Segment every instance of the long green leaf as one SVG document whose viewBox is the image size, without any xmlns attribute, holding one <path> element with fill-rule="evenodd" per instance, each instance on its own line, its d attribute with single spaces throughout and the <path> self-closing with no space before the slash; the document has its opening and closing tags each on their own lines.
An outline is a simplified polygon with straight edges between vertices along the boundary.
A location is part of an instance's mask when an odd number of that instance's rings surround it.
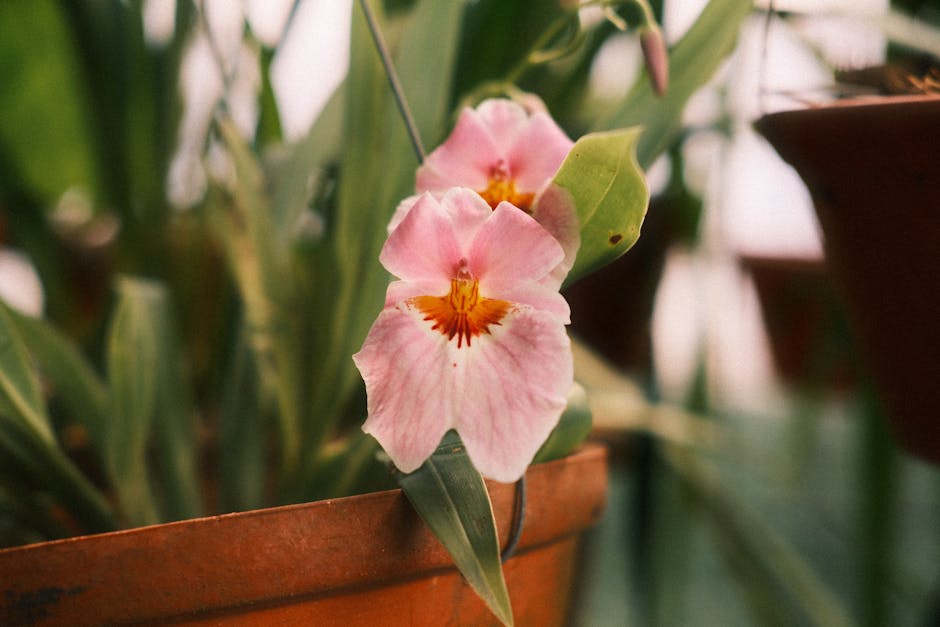
<svg viewBox="0 0 940 627">
<path fill-rule="evenodd" d="M 50 443 L 37 438 L 27 426 L 18 422 L 8 422 L 0 426 L 0 472 L 3 476 L 3 481 L 26 482 L 34 488 L 38 494 L 44 493 L 53 502 L 63 506 L 82 532 L 93 533 L 115 529 L 115 521 L 111 507 L 98 489 L 88 480 L 55 442 Z"/>
<path fill-rule="evenodd" d="M 160 290 L 159 297 L 148 311 L 150 315 L 149 321 L 156 339 L 155 353 L 156 369 L 153 374 L 157 388 L 154 419 L 152 427 L 157 462 L 159 466 L 161 491 L 164 507 L 164 519 L 172 520 L 197 517 L 202 511 L 198 482 L 198 471 L 196 463 L 198 455 L 193 406 L 182 368 L 183 358 L 178 332 L 167 292 Z"/>
<path fill-rule="evenodd" d="M 58 445 L 48 420 L 45 403 L 40 391 L 38 376 L 24 344 L 6 307 L 0 305 L 0 455 L 15 462 L 17 472 L 24 472 L 69 509 L 86 531 L 102 531 L 112 528 L 113 524 L 109 507 L 100 494 L 76 468 Z"/>
<path fill-rule="evenodd" d="M 478 0 L 466 4 L 466 17 L 462 23 L 455 95 L 459 97 L 489 81 L 501 80 L 514 68 L 524 61 L 538 41 L 554 22 L 565 15 L 567 9 L 557 0 Z"/>
<path fill-rule="evenodd" d="M 73 26 L 50 0 L 30 2 L 0 2 L 0 29 L 4 34 L 0 47 L 0 109 L 3 113 L 3 123 L 0 127 L 0 143 L 7 154 L 4 159 L 15 163 L 21 177 L 20 184 L 34 192 L 44 204 L 52 203 L 67 187 L 86 186 L 93 182 L 91 143 L 91 134 L 84 120 L 81 100 L 84 91 L 79 72 L 80 64 L 69 41 L 69 30 Z M 14 215 L 20 211 L 20 207 L 10 207 Z"/>
<path fill-rule="evenodd" d="M 892 549 L 896 543 L 898 524 L 898 457 L 880 401 L 870 388 L 864 392 L 860 414 L 857 418 L 861 420 L 857 485 L 859 545 L 858 580 L 861 615 L 865 618 L 859 623 L 873 627 L 891 623 L 890 587 L 884 584 L 891 579 L 894 557 Z"/>
<path fill-rule="evenodd" d="M 638 162 L 645 169 L 675 140 L 681 128 L 681 115 L 690 96 L 710 79 L 734 47 L 741 25 L 751 10 L 752 0 L 711 0 L 690 29 L 669 53 L 670 83 L 664 98 L 657 98 L 645 76 L 641 76 L 617 110 L 592 125 L 598 129 L 611 129 L 642 124 L 644 132 L 637 149 Z"/>
<path fill-rule="evenodd" d="M 265 477 L 265 455 L 266 445 L 264 417 L 260 400 L 257 370 L 254 356 L 244 336 L 247 332 L 243 327 L 226 372 L 219 418 L 219 448 L 222 453 L 219 457 L 220 500 L 223 511 L 242 511 L 262 507 Z"/>
<path fill-rule="evenodd" d="M 568 283 L 614 260 L 628 250 L 638 239 L 649 199 L 649 194 L 644 177 L 636 161 L 635 150 L 640 131 L 637 127 L 623 130 L 588 134 L 579 139 L 569 153 L 550 186 L 539 202 L 571 202 L 575 206 L 580 224 L 581 244 L 575 264 L 568 276 Z"/>
<path fill-rule="evenodd" d="M 496 616 L 506 625 L 512 625 L 512 610 L 503 574 L 493 512 L 484 481 L 472 464 L 456 433 L 449 432 L 433 455 L 415 472 L 398 476 L 399 484 L 413 506 L 451 555 L 459 570 Z"/>
<path fill-rule="evenodd" d="M 217 119 L 217 125 L 235 166 L 236 180 L 231 206 L 216 208 L 216 227 L 226 245 L 229 265 L 235 274 L 245 310 L 245 319 L 261 382 L 262 404 L 275 404 L 279 428 L 281 461 L 286 474 L 292 474 L 300 460 L 300 446 L 303 441 L 301 413 L 306 395 L 300 380 L 304 366 L 302 343 L 298 342 L 296 326 L 301 318 L 296 315 L 294 285 L 290 282 L 288 247 L 277 238 L 270 201 L 265 192 L 267 181 L 261 164 L 230 118 Z"/>
<path fill-rule="evenodd" d="M 52 444 L 54 440 L 44 401 L 40 392 L 38 376 L 25 347 L 6 308 L 0 306 L 0 425 L 6 422 L 16 422 L 46 444 Z"/>
<path fill-rule="evenodd" d="M 88 429 L 93 443 L 100 449 L 103 443 L 107 406 L 107 391 L 102 380 L 72 341 L 44 320 L 27 316 L 0 304 L 16 328 L 24 344 L 35 359 L 42 374 L 51 384 L 53 394 L 60 397 L 63 409 L 79 424 Z"/>
<path fill-rule="evenodd" d="M 727 482 L 720 479 L 708 460 L 692 451 L 669 445 L 664 449 L 665 459 L 690 491 L 689 495 L 710 520 L 719 547 L 755 611 L 765 624 L 792 624 L 792 614 L 786 611 L 786 601 L 794 602 L 812 625 L 847 627 L 853 623 L 842 602 L 796 550 L 771 527 L 751 513 L 725 486 Z"/>
<path fill-rule="evenodd" d="M 301 214 L 307 207 L 311 198 L 311 178 L 330 161 L 339 155 L 343 140 L 342 133 L 342 116 L 345 103 L 345 91 L 341 86 L 333 95 L 313 124 L 306 136 L 288 148 L 290 154 L 272 171 L 272 215 L 278 240 L 287 244 Z"/>
<path fill-rule="evenodd" d="M 163 286 L 154 282 L 125 278 L 120 281 L 118 288 L 119 299 L 110 331 L 108 347 L 108 373 L 111 396 L 111 423 L 106 457 L 111 475 L 132 524 L 144 524 L 158 519 L 178 519 L 196 516 L 201 511 L 197 483 L 195 430 L 192 410 L 181 370 L 182 357 L 167 293 Z M 146 455 L 152 443 L 160 474 L 164 516 L 160 516 L 150 489 L 151 475 Z"/>
<path fill-rule="evenodd" d="M 151 427 L 156 414 L 158 387 L 156 373 L 158 369 L 158 335 L 153 323 L 155 315 L 159 315 L 159 303 L 164 297 L 162 289 L 157 284 L 123 278 L 118 284 L 118 301 L 110 324 L 107 347 L 107 370 L 110 395 L 110 420 L 105 455 L 107 468 L 129 523 L 133 525 L 143 525 L 159 522 L 147 466 L 147 448 Z"/>
</svg>

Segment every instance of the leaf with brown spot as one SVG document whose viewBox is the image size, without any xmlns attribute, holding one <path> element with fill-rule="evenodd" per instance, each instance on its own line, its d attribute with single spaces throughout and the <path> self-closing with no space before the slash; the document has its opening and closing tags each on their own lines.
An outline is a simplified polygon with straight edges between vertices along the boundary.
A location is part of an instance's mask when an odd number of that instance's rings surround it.
<svg viewBox="0 0 940 627">
<path fill-rule="evenodd" d="M 573 201 L 580 225 L 581 245 L 574 265 L 566 280 L 568 284 L 616 259 L 630 248 L 638 238 L 649 200 L 649 194 L 644 175 L 636 160 L 636 146 L 642 130 L 638 127 L 585 135 L 576 142 L 550 185 L 564 189 Z"/>
</svg>

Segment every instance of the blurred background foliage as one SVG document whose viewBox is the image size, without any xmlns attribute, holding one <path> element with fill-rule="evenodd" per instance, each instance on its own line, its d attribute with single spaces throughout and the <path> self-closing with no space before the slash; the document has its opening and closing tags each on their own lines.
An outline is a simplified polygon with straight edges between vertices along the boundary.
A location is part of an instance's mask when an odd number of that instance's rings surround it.
<svg viewBox="0 0 940 627">
<path fill-rule="evenodd" d="M 387 277 L 376 262 L 388 215 L 413 186 L 415 160 L 358 8 L 352 12 L 349 74 L 305 135 L 287 138 L 270 77 L 279 42 L 262 39 L 242 21 L 233 53 L 221 39 L 208 41 L 220 97 L 203 131 L 184 138 L 183 60 L 212 16 L 185 0 L 175 3 L 175 29 L 159 42 L 147 38 L 141 1 L 8 0 L 0 8 L 0 244 L 27 255 L 40 277 L 44 299 L 42 320 L 2 308 L 3 328 L 15 330 L 15 348 L 4 352 L 4 381 L 27 381 L 35 361 L 44 378 L 26 401 L 35 422 L 0 421 L 0 544 L 11 545 L 75 533 L 352 493 L 389 484 L 370 440 L 358 434 L 365 403 L 350 359 L 381 304 Z M 609 19 L 576 20 L 558 0 L 375 1 L 425 145 L 432 148 L 446 135 L 461 105 L 516 88 L 539 95 L 569 135 L 639 124 L 646 128 L 637 156 L 645 169 L 665 154 L 672 166 L 651 205 L 643 235 L 629 255 L 568 289 L 579 346 L 578 377 L 589 393 L 598 436 L 609 440 L 614 454 L 609 512 L 585 544 L 575 625 L 932 625 L 940 621 L 940 484 L 936 469 L 904 456 L 893 445 L 835 300 L 810 348 L 835 346 L 855 383 L 834 393 L 824 373 L 793 380 L 788 403 L 769 398 L 766 416 L 730 411 L 710 399 L 704 358 L 683 398 L 662 403 L 650 341 L 650 318 L 667 253 L 676 246 L 695 247 L 701 235 L 702 193 L 684 179 L 682 143 L 693 133 L 682 116 L 687 102 L 733 52 L 744 21 L 766 15 L 743 0 L 712 0 L 670 52 L 671 89 L 658 99 L 643 74 L 616 96 L 593 92 L 590 77 L 601 51 L 619 32 Z M 243 51 L 257 68 L 256 116 L 235 107 Z M 196 158 L 182 173 L 205 183 L 183 203 L 173 193 L 173 160 L 187 144 Z M 935 25 L 937 6 L 911 0 L 896 6 Z M 824 348 L 799 373 L 826 371 L 832 352 Z M 733 128 L 726 110 L 707 129 L 728 136 Z M 625 2 L 618 16 L 634 22 L 636 8 Z M 309 80 L 317 81 L 317 62 L 310 60 Z"/>
</svg>

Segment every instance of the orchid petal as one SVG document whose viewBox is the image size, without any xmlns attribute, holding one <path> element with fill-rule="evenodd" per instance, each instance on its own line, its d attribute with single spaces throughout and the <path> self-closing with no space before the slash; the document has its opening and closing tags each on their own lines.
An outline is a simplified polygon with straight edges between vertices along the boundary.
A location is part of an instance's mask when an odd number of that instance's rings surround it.
<svg viewBox="0 0 940 627">
<path fill-rule="evenodd" d="M 409 299 L 419 296 L 433 295 L 434 296 L 442 296 L 448 293 L 449 288 L 449 284 L 439 280 L 429 280 L 427 281 L 393 281 L 389 284 L 386 294 L 385 307 L 394 307 Z"/>
<path fill-rule="evenodd" d="M 475 113 L 480 121 L 486 128 L 500 157 L 505 158 L 510 157 L 510 150 L 518 141 L 519 136 L 526 128 L 528 121 L 528 116 L 524 108 L 514 101 L 505 99 L 488 99 L 479 104 L 476 108 Z M 529 150 L 534 149 L 530 145 Z"/>
<path fill-rule="evenodd" d="M 556 289 L 560 286 L 575 262 L 581 241 L 580 232 L 580 224 L 574 200 L 569 192 L 560 186 L 549 184 L 535 202 L 532 209 L 533 216 L 559 243 L 564 251 L 564 260 L 551 272 Z"/>
<path fill-rule="evenodd" d="M 379 260 L 388 271 L 398 278 L 417 281 L 437 280 L 449 282 L 452 277 L 455 263 L 463 256 L 451 217 L 429 193 L 421 196 L 394 231 L 390 234 L 380 254 Z"/>
<path fill-rule="evenodd" d="M 446 141 L 429 155 L 418 169 L 416 176 L 416 187 L 419 192 L 445 189 L 461 185 L 483 190 L 487 186 L 491 167 L 503 157 L 484 123 L 474 110 L 468 108 L 462 111 L 452 132 Z"/>
<path fill-rule="evenodd" d="M 518 134 L 514 143 L 507 152 L 507 159 L 511 169 L 511 173 L 521 191 L 538 192 L 549 182 L 560 167 L 571 148 L 573 143 L 551 117 L 544 113 L 539 112 L 532 115 Z"/>
<path fill-rule="evenodd" d="M 472 345 L 459 348 L 421 320 L 420 313 L 406 305 L 384 310 L 373 326 L 361 351 L 353 357 L 367 386 L 369 417 L 362 429 L 376 438 L 401 472 L 413 472 L 429 457 L 447 430 L 456 427 L 476 468 L 486 477 L 507 483 L 518 479 L 559 420 L 574 375 L 569 341 L 562 325 L 552 316 L 527 307 L 515 308 L 491 333 L 475 339 Z"/>
<path fill-rule="evenodd" d="M 528 281 L 539 281 L 564 259 L 564 252 L 558 242 L 530 216 L 508 203 L 504 202 L 499 204 L 477 234 L 469 251 L 470 267 L 473 273 L 487 283 L 499 284 L 504 289 Z"/>
<path fill-rule="evenodd" d="M 387 231 L 390 235 L 404 219 L 422 195 L 419 194 L 406 197 L 397 206 L 387 226 Z M 436 194 L 434 198 L 438 198 Z"/>
<path fill-rule="evenodd" d="M 457 187 L 448 190 L 441 198 L 441 204 L 443 208 L 450 216 L 462 251 L 469 252 L 473 242 L 484 223 L 491 218 L 493 211 L 487 202 L 477 193 L 473 190 L 465 187 Z"/>
<path fill-rule="evenodd" d="M 466 353 L 465 372 L 455 374 L 454 388 L 458 391 L 459 410 L 456 414 L 457 427 L 472 462 L 483 475 L 498 481 L 511 482 L 518 480 L 556 424 L 566 404 L 566 395 L 572 383 L 573 369 L 569 340 L 563 327 L 550 315 L 527 308 L 519 308 L 506 317 L 501 326 L 494 328 L 491 335 L 480 338 Z"/>
<path fill-rule="evenodd" d="M 558 292 L 558 288 L 549 274 L 542 282 L 532 283 L 507 285 L 494 281 L 486 284 L 486 289 L 489 297 L 528 306 L 552 314 L 560 324 L 570 324 L 570 308 L 564 297 Z"/>
<path fill-rule="evenodd" d="M 446 431 L 451 427 L 448 387 L 454 378 L 441 378 L 448 365 L 448 352 L 442 348 L 447 338 L 422 324 L 411 310 L 404 308 L 388 308 L 380 314 L 369 333 L 362 348 L 353 358 L 365 382 L 368 398 L 368 417 L 362 429 L 376 438 L 400 471 L 407 473 L 416 470 L 434 451 Z"/>
</svg>

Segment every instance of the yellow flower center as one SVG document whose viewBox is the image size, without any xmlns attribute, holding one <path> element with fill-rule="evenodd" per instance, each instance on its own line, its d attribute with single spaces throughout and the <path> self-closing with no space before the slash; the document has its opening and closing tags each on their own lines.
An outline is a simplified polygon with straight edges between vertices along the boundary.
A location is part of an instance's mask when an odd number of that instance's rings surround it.
<svg viewBox="0 0 940 627">
<path fill-rule="evenodd" d="M 500 162 L 491 169 L 490 178 L 486 189 L 478 192 L 493 210 L 502 201 L 506 201 L 521 209 L 527 213 L 531 213 L 530 209 L 534 198 L 534 193 L 521 193 L 516 190 L 515 181 L 509 177 L 504 164 Z"/>
<path fill-rule="evenodd" d="M 501 320 L 510 309 L 511 303 L 502 300 L 485 298 L 479 295 L 479 282 L 471 276 L 464 259 L 461 263 L 451 284 L 450 292 L 444 296 L 419 296 L 412 299 L 413 303 L 424 316 L 424 320 L 433 322 L 432 330 L 438 330 L 450 340 L 456 337 L 458 349 L 462 347 L 465 341 L 467 346 L 471 346 L 471 339 L 482 334 L 489 334 L 489 325 L 499 325 Z"/>
</svg>

